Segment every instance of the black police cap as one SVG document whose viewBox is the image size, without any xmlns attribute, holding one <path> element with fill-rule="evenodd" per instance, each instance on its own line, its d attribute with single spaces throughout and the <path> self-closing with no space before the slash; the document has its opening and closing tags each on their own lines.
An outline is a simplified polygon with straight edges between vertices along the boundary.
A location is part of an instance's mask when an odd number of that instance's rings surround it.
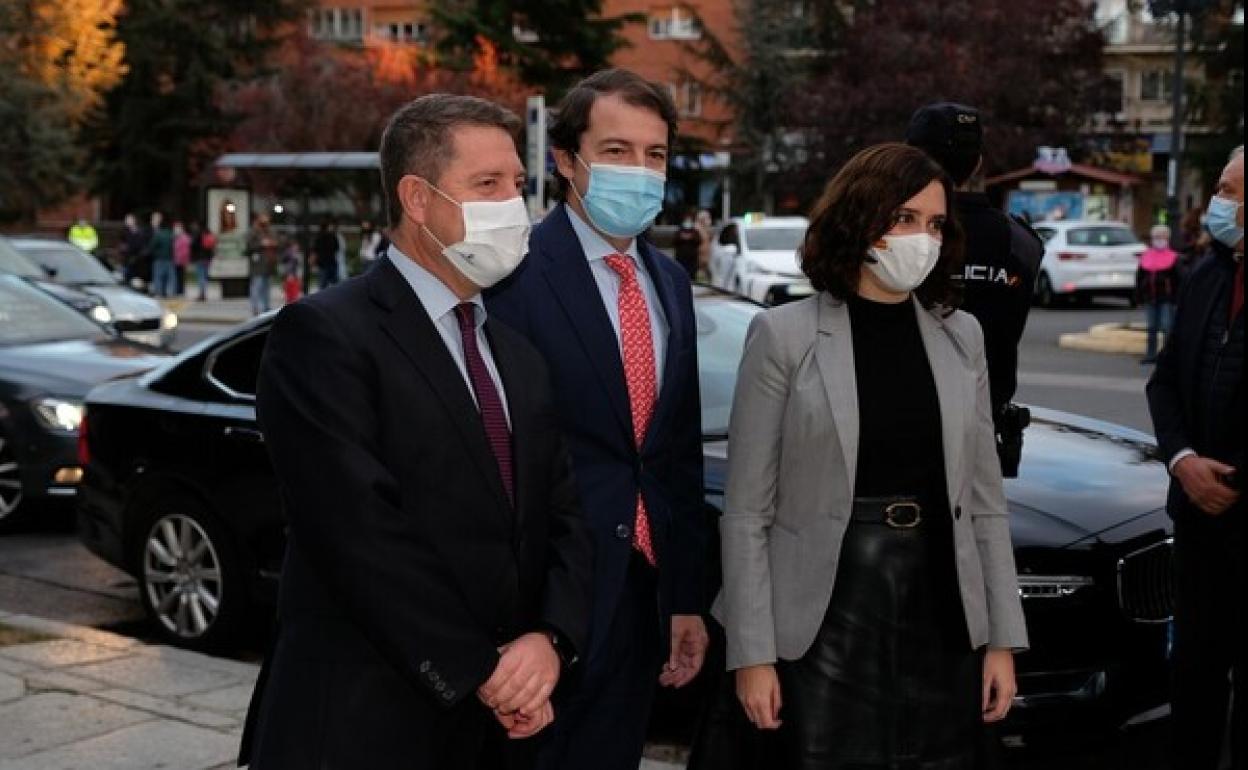
<svg viewBox="0 0 1248 770">
<path fill-rule="evenodd" d="M 983 141 L 983 131 L 980 113 L 975 108 L 951 102 L 942 102 L 924 106 L 917 110 L 912 117 L 905 135 L 906 143 L 925 150 L 938 158 L 953 156 L 979 155 L 982 151 Z"/>
</svg>

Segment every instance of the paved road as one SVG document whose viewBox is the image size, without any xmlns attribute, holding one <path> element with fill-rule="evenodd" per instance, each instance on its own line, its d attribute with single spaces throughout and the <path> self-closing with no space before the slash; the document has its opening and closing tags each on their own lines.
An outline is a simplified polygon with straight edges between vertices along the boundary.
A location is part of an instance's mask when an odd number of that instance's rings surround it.
<svg viewBox="0 0 1248 770">
<path fill-rule="evenodd" d="M 49 510 L 45 520 L 0 536 L 0 608 L 100 627 L 135 636 L 147 636 L 133 580 L 99 561 L 77 543 L 65 513 Z M 1071 411 L 1127 425 L 1152 433 L 1143 392 L 1148 370 L 1133 357 L 1069 351 L 1057 347 L 1060 333 L 1085 330 L 1095 323 L 1137 319 L 1140 314 L 1122 305 L 1106 304 L 1089 307 L 1053 310 L 1035 309 L 1020 351 L 1020 400 L 1036 405 Z M 1052 745 L 1012 750 L 1004 765 L 1012 770 L 1097 770 L 1110 767 L 1149 769 L 1162 767 L 1165 721 L 1126 730 L 1109 743 L 1093 746 Z M 179 347 L 184 348 L 223 329 L 219 326 L 187 324 L 179 332 Z"/>
</svg>

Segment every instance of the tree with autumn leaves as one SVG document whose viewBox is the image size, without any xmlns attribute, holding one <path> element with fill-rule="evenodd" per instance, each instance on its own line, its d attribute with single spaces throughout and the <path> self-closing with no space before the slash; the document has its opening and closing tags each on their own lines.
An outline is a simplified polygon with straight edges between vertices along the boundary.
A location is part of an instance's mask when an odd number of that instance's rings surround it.
<svg viewBox="0 0 1248 770">
<path fill-rule="evenodd" d="M 90 157 L 83 141 L 83 128 L 100 114 L 105 94 L 125 76 L 124 47 L 117 37 L 116 20 L 122 0 L 59 0 L 55 4 L 30 0 L 6 0 L 0 4 L 0 219 L 30 219 L 40 206 L 55 203 L 85 189 L 91 172 Z"/>
</svg>

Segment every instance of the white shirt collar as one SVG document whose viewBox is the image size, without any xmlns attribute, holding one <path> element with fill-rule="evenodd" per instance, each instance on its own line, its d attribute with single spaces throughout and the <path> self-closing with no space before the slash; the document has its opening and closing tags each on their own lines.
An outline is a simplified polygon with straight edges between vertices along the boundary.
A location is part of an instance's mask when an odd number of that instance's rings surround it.
<svg viewBox="0 0 1248 770">
<path fill-rule="evenodd" d="M 591 262 L 601 260 L 610 255 L 620 253 L 612 246 L 576 212 L 572 206 L 564 203 L 564 207 L 587 260 Z M 639 267 L 643 267 L 637 245 L 637 238 L 633 238 L 625 252 Z"/>
<path fill-rule="evenodd" d="M 486 311 L 480 293 L 462 301 L 439 279 L 391 244 L 388 251 L 392 262 L 411 287 L 433 321 L 440 322 L 443 317 L 453 313 L 456 307 L 464 301 L 472 303 L 475 308 L 474 314 L 477 328 L 481 327 L 486 319 Z"/>
</svg>

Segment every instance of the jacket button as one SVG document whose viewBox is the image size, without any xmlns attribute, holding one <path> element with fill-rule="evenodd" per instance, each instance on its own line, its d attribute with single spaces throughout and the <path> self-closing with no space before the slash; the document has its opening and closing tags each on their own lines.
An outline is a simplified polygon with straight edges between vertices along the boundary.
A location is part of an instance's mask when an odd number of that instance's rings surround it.
<svg viewBox="0 0 1248 770">
<path fill-rule="evenodd" d="M 419 666 L 419 670 L 422 674 L 430 672 L 431 666 L 431 661 L 426 660 L 421 662 Z"/>
<path fill-rule="evenodd" d="M 456 696 L 456 692 L 452 689 L 447 689 L 442 692 L 442 698 L 448 702 L 453 700 Z"/>
<path fill-rule="evenodd" d="M 438 680 L 435 685 L 434 689 L 438 692 L 443 692 L 448 688 L 445 682 L 441 680 Z"/>
<path fill-rule="evenodd" d="M 630 527 L 625 524 L 621 524 L 616 527 L 615 532 L 617 539 L 624 540 L 630 539 L 632 533 Z"/>
</svg>

